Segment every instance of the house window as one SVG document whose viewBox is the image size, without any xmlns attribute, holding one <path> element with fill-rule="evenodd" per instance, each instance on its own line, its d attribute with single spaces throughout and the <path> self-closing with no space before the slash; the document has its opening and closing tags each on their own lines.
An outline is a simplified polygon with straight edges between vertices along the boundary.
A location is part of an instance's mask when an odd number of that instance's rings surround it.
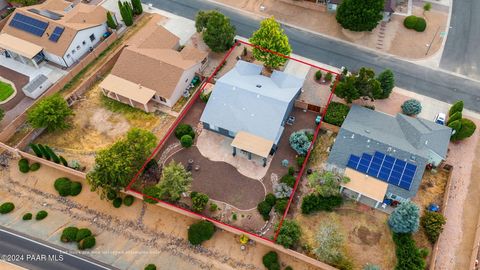
<svg viewBox="0 0 480 270">
<path fill-rule="evenodd" d="M 89 37 L 92 42 L 95 40 L 95 35 L 93 34 L 91 35 L 89 36 L 91 37 Z"/>
<path fill-rule="evenodd" d="M 166 99 L 162 97 L 157 95 L 157 99 L 158 99 L 162 102 L 166 102 Z"/>
</svg>

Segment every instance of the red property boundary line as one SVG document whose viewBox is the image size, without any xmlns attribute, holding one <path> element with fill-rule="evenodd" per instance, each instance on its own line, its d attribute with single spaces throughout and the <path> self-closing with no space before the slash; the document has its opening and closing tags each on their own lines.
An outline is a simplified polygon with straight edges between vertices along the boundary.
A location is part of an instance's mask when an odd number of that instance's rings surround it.
<svg viewBox="0 0 480 270">
<path fill-rule="evenodd" d="M 165 135 L 148 158 L 141 168 L 135 175 L 126 188 L 126 190 L 156 201 L 159 203 L 173 207 L 179 210 L 198 217 L 203 220 L 207 220 L 215 224 L 223 225 L 253 237 L 262 239 L 272 243 L 275 243 L 284 220 L 287 215 L 289 210 L 299 183 L 302 177 L 313 147 L 315 143 L 324 118 L 329 105 L 333 97 L 334 92 L 339 80 L 340 73 L 329 70 L 298 59 L 275 52 L 237 39 L 235 43 L 230 49 L 211 75 L 203 83 L 200 89 L 190 101 L 170 127 Z M 244 230 L 240 228 L 225 223 L 200 214 L 145 194 L 132 188 L 133 183 L 136 181 L 147 165 L 164 145 L 167 139 L 169 138 L 176 127 L 182 120 L 204 90 L 205 86 L 210 82 L 233 51 L 239 44 L 242 44 L 262 50 L 309 66 L 324 71 L 337 75 L 327 102 L 322 114 L 322 120 L 315 130 L 313 139 L 299 173 L 297 177 L 285 211 L 279 224 L 273 240 Z"/>
</svg>

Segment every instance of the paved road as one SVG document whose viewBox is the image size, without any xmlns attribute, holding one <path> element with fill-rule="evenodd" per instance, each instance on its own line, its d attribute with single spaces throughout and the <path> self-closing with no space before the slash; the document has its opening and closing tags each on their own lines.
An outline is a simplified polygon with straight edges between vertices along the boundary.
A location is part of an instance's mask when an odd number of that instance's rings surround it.
<svg viewBox="0 0 480 270">
<path fill-rule="evenodd" d="M 374 68 L 377 72 L 389 67 L 394 71 L 396 78 L 396 84 L 400 87 L 437 99 L 450 103 L 462 98 L 465 102 L 465 107 L 471 110 L 480 112 L 480 83 L 455 76 L 448 73 L 413 64 L 409 62 L 394 58 L 352 45 L 290 27 L 284 26 L 286 32 L 289 37 L 294 53 L 320 62 L 339 67 L 344 66 L 352 70 L 365 66 Z M 236 28 L 238 35 L 248 37 L 258 28 L 259 22 L 256 18 L 239 13 L 232 9 L 215 4 L 205 0 L 143 0 L 151 4 L 155 7 L 193 20 L 198 10 L 206 10 L 217 9 L 229 17 Z"/>
<path fill-rule="evenodd" d="M 451 27 L 448 34 L 446 44 L 440 65 L 440 67 L 449 70 L 475 78 L 480 79 L 480 51 L 478 47 L 480 43 L 480 16 L 477 15 L 480 13 L 480 1 L 476 0 L 458 0 L 453 1 Z"/>
<path fill-rule="evenodd" d="M 111 267 L 86 257 L 82 256 L 68 254 L 64 248 L 56 247 L 39 240 L 33 240 L 29 237 L 12 231 L 1 226 L 0 227 L 0 260 L 4 260 L 30 270 L 102 270 L 115 269 Z"/>
</svg>

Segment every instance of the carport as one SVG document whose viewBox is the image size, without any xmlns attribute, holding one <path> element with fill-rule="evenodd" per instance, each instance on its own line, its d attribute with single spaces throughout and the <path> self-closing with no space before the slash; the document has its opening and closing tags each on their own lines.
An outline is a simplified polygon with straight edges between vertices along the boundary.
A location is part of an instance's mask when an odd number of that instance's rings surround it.
<svg viewBox="0 0 480 270">
<path fill-rule="evenodd" d="M 37 68 L 39 63 L 44 60 L 43 48 L 37 45 L 32 43 L 15 37 L 5 33 L 1 33 L 0 36 L 0 48 L 3 48 L 5 57 L 9 57 L 25 64 L 30 64 Z"/>
<path fill-rule="evenodd" d="M 244 151 L 248 153 L 248 159 L 252 159 L 252 154 L 262 157 L 263 161 L 263 167 L 267 166 L 266 165 L 267 159 L 270 152 L 273 146 L 274 142 L 263 138 L 244 131 L 239 131 L 234 138 L 231 144 L 233 151 L 232 155 L 236 156 L 237 152 L 237 148 Z"/>
<path fill-rule="evenodd" d="M 356 200 L 358 201 L 364 196 L 369 198 L 375 201 L 375 208 L 377 208 L 383 201 L 388 188 L 388 184 L 375 178 L 359 172 L 349 168 L 345 168 L 345 176 L 349 178 L 350 181 L 341 185 L 341 193 L 345 189 L 351 190 L 358 194 Z"/>
</svg>

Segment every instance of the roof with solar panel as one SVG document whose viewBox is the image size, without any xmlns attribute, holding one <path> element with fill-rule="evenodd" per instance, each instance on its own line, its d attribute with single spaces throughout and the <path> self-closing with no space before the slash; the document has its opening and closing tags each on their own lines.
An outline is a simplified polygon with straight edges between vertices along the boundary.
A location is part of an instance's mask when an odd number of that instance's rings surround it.
<svg viewBox="0 0 480 270">
<path fill-rule="evenodd" d="M 16 9 L 3 29 L 2 32 L 32 43 L 42 47 L 47 51 L 53 54 L 63 56 L 72 42 L 78 31 L 103 24 L 106 20 L 106 11 L 103 7 L 79 3 L 75 5 L 73 3 L 62 0 L 48 0 L 43 3 L 37 5 L 19 8 Z"/>
<path fill-rule="evenodd" d="M 416 194 L 426 165 L 434 160 L 442 160 L 446 158 L 451 131 L 449 127 L 443 126 L 424 119 L 411 117 L 401 114 L 393 116 L 358 106 L 353 105 L 339 132 L 328 159 L 329 164 L 339 168 L 350 168 L 380 180 L 389 184 L 389 190 L 406 198 L 410 198 Z"/>
</svg>

